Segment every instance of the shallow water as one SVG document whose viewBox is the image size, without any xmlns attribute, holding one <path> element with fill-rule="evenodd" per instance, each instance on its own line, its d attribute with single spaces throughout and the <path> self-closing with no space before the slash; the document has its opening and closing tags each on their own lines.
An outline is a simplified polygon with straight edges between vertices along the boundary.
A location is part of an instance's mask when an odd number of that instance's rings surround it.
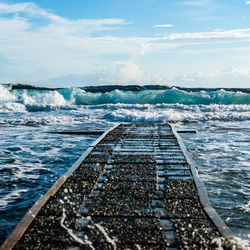
<svg viewBox="0 0 250 250">
<path fill-rule="evenodd" d="M 188 129 L 198 129 L 198 134 L 181 134 L 190 153 L 199 168 L 199 174 L 205 185 L 212 205 L 231 228 L 234 234 L 241 239 L 250 240 L 249 212 L 250 208 L 249 191 L 250 133 L 250 105 L 245 104 L 239 105 L 212 104 L 208 105 L 200 104 L 189 105 L 179 104 L 123 104 L 81 105 L 69 102 L 56 94 L 48 94 L 40 93 L 40 97 L 35 98 L 31 95 L 10 92 L 6 90 L 0 92 L 0 229 L 0 243 L 4 240 L 18 222 L 41 194 L 45 193 L 49 188 L 77 159 L 82 153 L 98 136 L 68 135 L 54 134 L 48 132 L 67 130 L 106 130 L 119 122 L 172 122 L 177 127 Z"/>
</svg>

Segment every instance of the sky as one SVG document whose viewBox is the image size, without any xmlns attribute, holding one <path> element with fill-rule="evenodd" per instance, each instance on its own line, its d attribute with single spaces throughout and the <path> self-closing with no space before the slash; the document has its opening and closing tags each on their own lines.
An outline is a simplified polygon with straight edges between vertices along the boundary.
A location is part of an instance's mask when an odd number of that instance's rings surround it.
<svg viewBox="0 0 250 250">
<path fill-rule="evenodd" d="M 92 85 L 119 84 L 123 85 L 132 84 L 165 84 L 174 86 L 193 87 L 250 87 L 250 1 L 242 0 L 36 0 L 32 1 L 14 0 L 0 0 L 0 83 L 16 82 L 33 84 L 51 87 L 63 87 Z"/>
</svg>

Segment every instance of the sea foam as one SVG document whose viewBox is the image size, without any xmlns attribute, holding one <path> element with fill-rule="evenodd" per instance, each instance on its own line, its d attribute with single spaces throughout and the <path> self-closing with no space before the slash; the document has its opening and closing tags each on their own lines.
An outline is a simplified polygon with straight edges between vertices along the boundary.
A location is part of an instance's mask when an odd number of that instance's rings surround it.
<svg viewBox="0 0 250 250">
<path fill-rule="evenodd" d="M 197 104 L 203 104 L 207 105 L 214 104 L 222 104 L 226 105 L 235 104 L 250 104 L 250 94 L 248 93 L 238 91 L 236 92 L 232 91 L 228 91 L 224 89 L 213 91 L 211 88 L 211 91 L 186 91 L 175 88 L 168 89 L 164 90 L 152 90 L 130 91 L 126 91 L 117 89 L 112 91 L 103 93 L 99 92 L 92 93 L 79 88 L 67 88 L 69 89 L 58 90 L 66 99 L 71 98 L 71 102 L 73 102 L 78 105 L 114 104 L 120 103 L 129 104 L 167 104 L 176 103 L 188 105 Z"/>
<path fill-rule="evenodd" d="M 177 122 L 181 121 L 185 122 L 202 121 L 241 121 L 250 120 L 250 93 L 245 89 L 242 91 L 235 91 L 222 89 L 218 90 L 202 90 L 188 91 L 176 88 L 160 89 L 146 89 L 131 91 L 132 90 L 115 89 L 106 92 L 102 91 L 98 92 L 98 87 L 95 88 L 95 92 L 90 92 L 80 88 L 67 88 L 54 90 L 28 89 L 17 89 L 9 90 L 0 85 L 0 112 L 32 112 L 47 111 L 70 110 L 82 110 L 83 107 L 88 110 L 90 116 L 104 116 L 112 121 L 127 122 L 133 121 L 140 122 L 148 122 L 152 121 L 165 122 Z"/>
</svg>

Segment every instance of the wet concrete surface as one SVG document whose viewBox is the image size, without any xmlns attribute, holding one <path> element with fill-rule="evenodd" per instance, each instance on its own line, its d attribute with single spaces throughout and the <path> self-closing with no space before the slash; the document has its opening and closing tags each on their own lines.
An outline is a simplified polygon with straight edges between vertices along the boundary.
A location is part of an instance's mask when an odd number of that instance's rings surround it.
<svg viewBox="0 0 250 250">
<path fill-rule="evenodd" d="M 170 127 L 165 124 L 122 124 L 110 133 L 96 145 L 80 166 L 41 210 L 21 239 L 14 249 L 163 249 L 213 249 L 217 247 L 213 240 L 221 235 L 207 216 L 201 206 L 190 168 Z"/>
</svg>

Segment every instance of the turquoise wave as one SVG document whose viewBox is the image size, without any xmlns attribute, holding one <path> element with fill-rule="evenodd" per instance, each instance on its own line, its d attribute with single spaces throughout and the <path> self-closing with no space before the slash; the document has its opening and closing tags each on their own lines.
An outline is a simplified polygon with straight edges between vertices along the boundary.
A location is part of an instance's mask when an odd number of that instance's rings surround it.
<svg viewBox="0 0 250 250">
<path fill-rule="evenodd" d="M 222 89 L 214 91 L 190 91 L 182 90 L 175 88 L 171 88 L 164 90 L 147 90 L 133 91 L 115 90 L 108 92 L 103 93 L 99 92 L 94 93 L 92 92 L 88 92 L 79 88 L 65 88 L 57 91 L 67 100 L 77 105 L 87 105 L 110 104 L 115 104 L 119 103 L 130 104 L 182 104 L 186 105 L 205 104 L 203 105 L 218 104 L 228 105 L 235 104 L 250 104 L 250 93 L 247 93 L 239 91 L 229 91 Z"/>
<path fill-rule="evenodd" d="M 18 103 L 22 103 L 26 106 L 33 105 L 44 107 L 45 106 L 60 106 L 83 105 L 115 104 L 121 103 L 124 104 L 175 104 L 194 105 L 198 104 L 207 105 L 213 104 L 226 105 L 250 105 L 250 94 L 249 89 L 234 90 L 220 89 L 216 90 L 212 89 L 182 89 L 165 87 L 165 89 L 161 89 L 160 86 L 152 86 L 156 89 L 149 89 L 138 87 L 137 89 L 132 91 L 131 88 L 127 90 L 116 89 L 112 90 L 115 86 L 111 86 L 111 91 L 103 91 L 103 85 L 98 93 L 98 87 L 94 87 L 94 91 L 89 91 L 79 88 L 47 89 L 34 88 L 34 89 L 21 88 L 8 90 L 5 87 L 5 91 L 4 95 L 0 93 L 0 104 L 1 102 L 1 98 L 5 100 L 8 99 L 6 95 L 12 96 L 9 99 Z"/>
</svg>

